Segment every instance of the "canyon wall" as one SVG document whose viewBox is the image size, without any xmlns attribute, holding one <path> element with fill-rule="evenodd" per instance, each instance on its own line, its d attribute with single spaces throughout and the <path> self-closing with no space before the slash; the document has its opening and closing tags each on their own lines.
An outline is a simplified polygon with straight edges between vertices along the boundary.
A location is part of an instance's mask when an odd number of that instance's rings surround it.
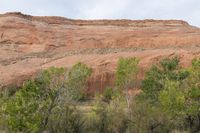
<svg viewBox="0 0 200 133">
<path fill-rule="evenodd" d="M 94 72 L 87 84 L 88 91 L 92 92 L 97 90 L 101 90 L 107 86 L 113 85 L 114 79 L 114 74 L 117 62 L 120 57 L 138 57 L 140 60 L 140 71 L 138 79 L 142 79 L 146 70 L 153 64 L 166 57 L 179 56 L 183 67 L 190 65 L 192 59 L 196 57 L 200 57 L 200 29 L 190 25 L 186 22 L 181 20 L 74 20 L 61 17 L 44 17 L 25 15 L 21 13 L 7 13 L 0 15 L 0 87 L 9 85 L 10 84 L 21 84 L 26 79 L 43 69 L 53 66 L 62 67 L 70 67 L 77 62 L 81 62 L 85 63 L 94 69 Z"/>
</svg>

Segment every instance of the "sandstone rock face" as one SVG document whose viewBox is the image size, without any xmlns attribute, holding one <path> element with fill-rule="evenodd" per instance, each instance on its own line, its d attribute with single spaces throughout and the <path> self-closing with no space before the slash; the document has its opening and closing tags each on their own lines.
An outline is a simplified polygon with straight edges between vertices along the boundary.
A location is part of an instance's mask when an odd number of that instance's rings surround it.
<svg viewBox="0 0 200 133">
<path fill-rule="evenodd" d="M 14 83 L 20 84 L 24 80 L 35 74 L 38 71 L 53 66 L 70 67 L 75 63 L 79 61 L 85 63 L 93 68 L 94 72 L 88 83 L 88 89 L 91 93 L 96 90 L 101 90 L 107 86 L 112 85 L 114 81 L 114 74 L 117 62 L 120 57 L 138 57 L 140 60 L 140 66 L 141 70 L 139 75 L 139 79 L 143 78 L 145 70 L 149 68 L 151 64 L 157 62 L 162 58 L 178 55 L 180 58 L 183 66 L 188 66 L 193 58 L 200 57 L 200 29 L 196 27 L 190 26 L 187 22 L 179 20 L 75 20 L 59 17 L 37 17 L 26 15 L 19 13 L 9 13 L 0 15 L 0 86 L 3 86 Z"/>
</svg>

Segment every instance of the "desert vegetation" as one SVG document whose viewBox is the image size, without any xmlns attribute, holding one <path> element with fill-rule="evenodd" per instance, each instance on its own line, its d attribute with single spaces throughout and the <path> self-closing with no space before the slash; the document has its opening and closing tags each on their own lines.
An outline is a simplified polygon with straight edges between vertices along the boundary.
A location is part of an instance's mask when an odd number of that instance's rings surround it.
<svg viewBox="0 0 200 133">
<path fill-rule="evenodd" d="M 134 94 L 135 86 L 139 69 L 138 65 L 139 60 L 133 57 L 131 58 L 120 58 L 118 62 L 117 69 L 115 75 L 115 84 L 111 87 L 105 88 L 103 92 L 97 92 L 94 97 L 89 96 L 85 87 L 88 79 L 91 75 L 93 70 L 81 62 L 76 64 L 71 68 L 58 68 L 52 67 L 46 70 L 39 72 L 35 78 L 25 81 L 21 87 L 13 92 L 13 88 L 1 90 L 0 98 L 0 126 L 1 132 L 12 133 L 98 133 L 198 133 L 200 130 L 200 59 L 193 59 L 191 67 L 185 68 L 181 68 L 178 57 L 168 58 L 163 59 L 157 64 L 153 65 L 150 69 L 146 71 L 145 78 L 141 83 L 139 95 Z"/>
</svg>

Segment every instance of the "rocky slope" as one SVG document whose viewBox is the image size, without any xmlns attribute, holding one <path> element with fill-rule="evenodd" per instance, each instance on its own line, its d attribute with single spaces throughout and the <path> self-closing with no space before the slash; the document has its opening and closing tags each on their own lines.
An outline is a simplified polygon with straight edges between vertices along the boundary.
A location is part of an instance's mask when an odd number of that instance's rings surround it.
<svg viewBox="0 0 200 133">
<path fill-rule="evenodd" d="M 117 60 L 121 57 L 130 57 L 135 56 L 139 58 L 141 70 L 140 71 L 139 80 L 143 77 L 145 69 L 148 69 L 151 64 L 156 62 L 165 57 L 170 57 L 176 55 L 180 56 L 182 65 L 185 66 L 189 65 L 193 57 L 200 57 L 200 29 L 196 27 L 190 26 L 187 22 L 179 20 L 75 20 L 59 17 L 37 17 L 26 15 L 19 13 L 9 13 L 0 15 L 0 86 L 4 86 L 10 84 L 20 84 L 24 79 L 28 78 L 39 70 L 54 66 L 70 67 L 75 63 L 79 61 L 83 62 L 95 69 L 92 77 L 88 82 L 88 90 L 93 91 L 97 89 L 100 90 L 107 86 L 112 84 L 114 80 L 114 74 Z"/>
</svg>

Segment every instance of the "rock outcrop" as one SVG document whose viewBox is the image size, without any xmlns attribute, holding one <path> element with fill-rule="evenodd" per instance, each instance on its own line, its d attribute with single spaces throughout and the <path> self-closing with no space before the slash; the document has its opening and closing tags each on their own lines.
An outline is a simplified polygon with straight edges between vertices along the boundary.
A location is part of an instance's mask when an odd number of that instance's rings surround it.
<svg viewBox="0 0 200 133">
<path fill-rule="evenodd" d="M 70 67 L 75 63 L 79 61 L 83 62 L 94 68 L 94 72 L 91 78 L 88 82 L 88 90 L 92 92 L 95 90 L 101 90 L 106 86 L 112 85 L 114 80 L 114 73 L 117 61 L 121 57 L 130 57 L 135 56 L 139 58 L 141 70 L 139 78 L 141 79 L 144 75 L 145 70 L 147 70 L 151 64 L 156 62 L 165 57 L 169 57 L 177 55 L 181 58 L 181 62 L 183 66 L 188 66 L 194 57 L 200 57 L 200 29 L 190 25 L 186 22 L 181 20 L 75 20 L 59 17 L 42 17 L 26 15 L 19 13 L 8 13 L 0 15 L 0 86 L 3 86 L 14 83 L 20 84 L 24 80 L 34 74 L 39 70 L 54 66 Z"/>
</svg>

